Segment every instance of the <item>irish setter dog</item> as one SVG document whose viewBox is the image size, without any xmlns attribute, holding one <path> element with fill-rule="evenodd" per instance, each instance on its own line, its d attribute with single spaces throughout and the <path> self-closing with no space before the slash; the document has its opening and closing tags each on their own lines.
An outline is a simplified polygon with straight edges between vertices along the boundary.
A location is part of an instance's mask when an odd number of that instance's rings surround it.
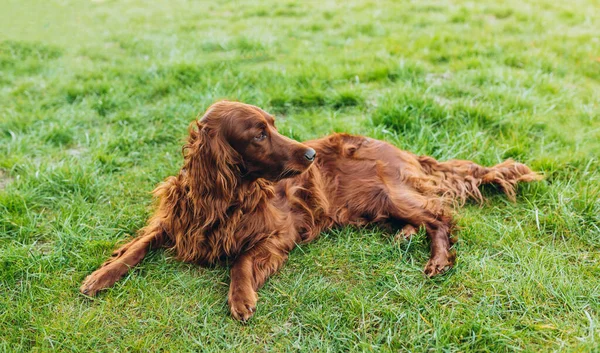
<svg viewBox="0 0 600 353">
<path fill-rule="evenodd" d="M 229 101 L 220 101 L 209 107 L 202 118 L 191 125 L 187 143 L 184 147 L 184 163 L 178 175 L 169 177 L 155 189 L 154 194 L 159 200 L 158 208 L 136 238 L 116 250 L 102 266 L 86 278 L 79 290 L 90 297 L 112 285 L 143 259 L 150 249 L 165 247 L 171 249 L 179 260 L 201 264 L 231 263 L 228 303 L 233 318 L 246 321 L 254 314 L 257 302 L 257 290 L 281 267 L 296 244 L 310 242 L 324 230 L 336 226 L 384 223 L 398 226 L 397 237 L 409 237 L 423 226 L 430 241 L 431 256 L 424 269 L 425 275 L 434 276 L 452 267 L 454 260 L 451 233 L 453 223 L 449 209 L 453 201 L 463 202 L 469 198 L 483 200 L 478 187 L 483 184 L 496 184 L 513 200 L 517 182 L 539 180 L 540 176 L 522 164 L 509 160 L 492 167 L 484 167 L 470 161 L 456 160 L 441 162 L 426 156 L 417 156 L 379 140 L 345 134 L 334 134 L 321 139 L 300 143 L 278 133 L 272 115 L 255 106 Z"/>
</svg>

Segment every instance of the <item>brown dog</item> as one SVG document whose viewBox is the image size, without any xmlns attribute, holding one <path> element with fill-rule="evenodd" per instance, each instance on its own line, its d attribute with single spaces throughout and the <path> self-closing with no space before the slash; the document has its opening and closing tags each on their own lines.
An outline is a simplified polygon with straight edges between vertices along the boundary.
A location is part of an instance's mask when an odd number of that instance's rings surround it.
<svg viewBox="0 0 600 353">
<path fill-rule="evenodd" d="M 188 142 L 184 147 L 184 164 L 178 175 L 169 177 L 154 192 L 159 201 L 158 209 L 137 237 L 114 252 L 111 258 L 85 279 L 80 292 L 91 296 L 113 284 L 143 259 L 149 250 L 158 247 L 169 247 L 181 261 L 203 264 L 220 263 L 228 259 L 232 261 L 230 286 L 228 301 L 233 318 L 248 320 L 255 311 L 258 290 L 270 276 L 280 268 L 296 244 L 312 241 L 324 230 L 336 226 L 389 222 L 402 226 L 402 235 L 409 236 L 423 225 L 430 240 L 431 256 L 425 268 L 427 276 L 434 276 L 452 267 L 454 260 L 450 235 L 452 220 L 447 206 L 454 200 L 463 201 L 468 198 L 483 200 L 478 185 L 490 183 L 496 184 L 513 200 L 516 182 L 539 180 L 540 176 L 524 165 L 509 160 L 488 169 L 469 161 L 454 160 L 441 163 L 430 157 L 413 155 L 384 142 L 364 137 L 344 134 L 334 134 L 321 139 L 300 143 L 278 133 L 271 115 L 257 107 L 235 102 L 222 101 L 212 105 L 200 120 L 192 123 Z"/>
</svg>

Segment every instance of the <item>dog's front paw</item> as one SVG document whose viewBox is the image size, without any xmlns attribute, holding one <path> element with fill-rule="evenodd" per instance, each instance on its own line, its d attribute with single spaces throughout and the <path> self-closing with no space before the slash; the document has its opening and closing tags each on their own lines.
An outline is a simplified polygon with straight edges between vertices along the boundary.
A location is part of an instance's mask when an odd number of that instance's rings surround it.
<svg viewBox="0 0 600 353">
<path fill-rule="evenodd" d="M 235 289 L 230 291 L 228 298 L 228 302 L 231 314 L 237 320 L 246 321 L 252 317 L 256 311 L 257 295 L 255 291 L 250 289 L 248 290 Z"/>
<path fill-rule="evenodd" d="M 100 291 L 107 288 L 112 286 L 121 276 L 120 274 L 113 270 L 107 267 L 104 267 L 97 270 L 88 276 L 83 282 L 80 288 L 80 292 L 85 295 L 92 297 L 96 295 Z"/>
<path fill-rule="evenodd" d="M 446 253 L 433 256 L 428 262 L 425 267 L 424 272 L 428 277 L 432 277 L 443 273 L 447 271 L 453 267 L 455 257 L 453 252 L 446 252 Z"/>
</svg>

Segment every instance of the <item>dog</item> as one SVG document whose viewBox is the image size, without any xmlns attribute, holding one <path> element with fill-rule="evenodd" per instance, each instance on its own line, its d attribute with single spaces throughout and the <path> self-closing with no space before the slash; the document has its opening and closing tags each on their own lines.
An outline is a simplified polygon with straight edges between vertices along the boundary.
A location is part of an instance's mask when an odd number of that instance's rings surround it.
<svg viewBox="0 0 600 353">
<path fill-rule="evenodd" d="M 231 263 L 228 307 L 234 319 L 246 321 L 256 312 L 257 291 L 286 261 L 291 250 L 298 244 L 313 241 L 323 230 L 348 225 L 385 224 L 397 227 L 399 237 L 410 237 L 422 226 L 430 241 L 430 258 L 424 269 L 426 276 L 436 276 L 454 265 L 451 206 L 463 204 L 467 199 L 484 200 L 478 186 L 485 184 L 495 184 L 513 201 L 516 183 L 540 180 L 541 176 L 523 164 L 509 160 L 492 167 L 484 167 L 465 159 L 439 162 L 429 156 L 418 156 L 382 141 L 361 136 L 337 133 L 324 138 L 301 143 L 279 134 L 272 115 L 255 106 L 232 101 L 221 101 L 211 105 L 201 118 L 190 125 L 188 141 L 183 148 L 184 163 L 178 175 L 169 177 L 154 190 L 158 207 L 138 236 L 115 251 L 110 259 L 85 279 L 80 289 L 83 294 L 93 297 L 99 291 L 111 286 L 144 258 L 149 250 L 162 247 L 170 249 L 179 260 L 204 265 Z"/>
</svg>

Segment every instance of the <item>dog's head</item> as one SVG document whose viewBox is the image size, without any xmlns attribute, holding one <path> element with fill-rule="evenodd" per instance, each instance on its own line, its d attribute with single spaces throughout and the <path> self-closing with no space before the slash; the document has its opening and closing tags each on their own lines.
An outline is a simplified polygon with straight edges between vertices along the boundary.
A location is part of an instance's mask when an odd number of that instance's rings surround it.
<svg viewBox="0 0 600 353">
<path fill-rule="evenodd" d="M 237 102 L 221 101 L 210 106 L 203 116 L 197 123 L 197 137 L 198 148 L 203 151 L 201 155 L 204 159 L 202 168 L 210 168 L 210 163 L 214 163 L 215 168 L 229 168 L 233 167 L 238 170 L 242 179 L 249 180 L 262 178 L 273 181 L 299 174 L 310 167 L 316 156 L 315 150 L 282 135 L 276 129 L 273 116 L 258 107 Z"/>
</svg>

